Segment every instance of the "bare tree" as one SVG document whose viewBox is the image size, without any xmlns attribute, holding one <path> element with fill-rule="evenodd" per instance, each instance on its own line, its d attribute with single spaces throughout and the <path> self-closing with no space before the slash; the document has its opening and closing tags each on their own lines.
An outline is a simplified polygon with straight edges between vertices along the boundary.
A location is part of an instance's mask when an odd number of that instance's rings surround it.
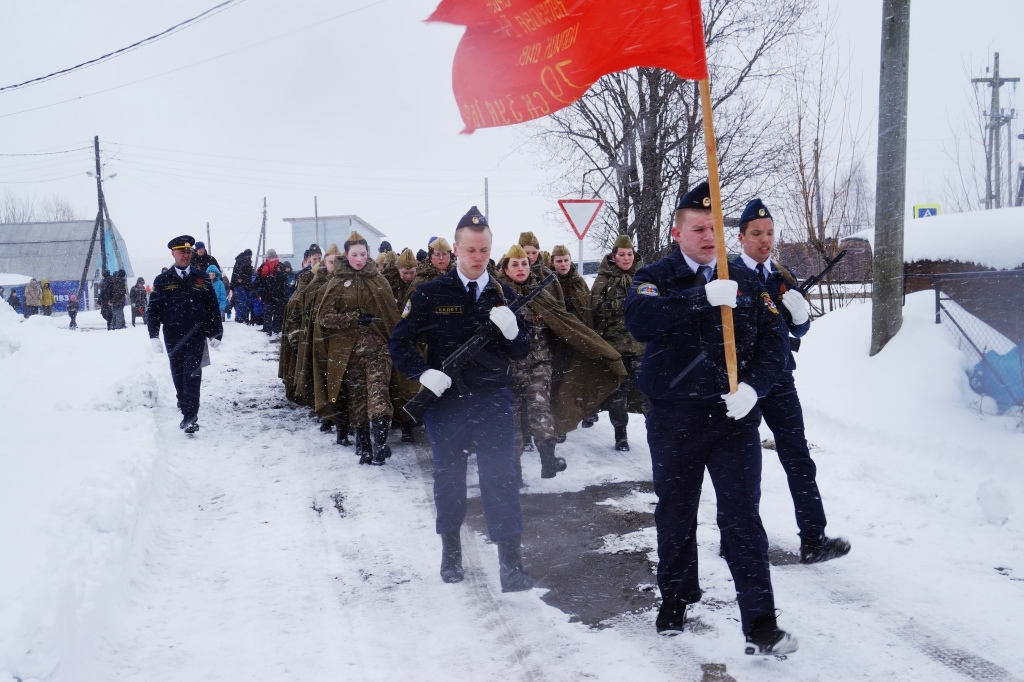
<svg viewBox="0 0 1024 682">
<path fill-rule="evenodd" d="M 630 235 L 645 261 L 659 256 L 668 242 L 669 217 L 678 198 L 707 174 L 698 83 L 683 80 L 662 69 L 642 67 L 602 77 L 577 103 L 535 123 L 535 142 L 549 165 L 562 171 L 551 189 L 586 196 L 600 195 L 610 205 L 591 229 L 608 246 L 618 234 Z M 774 108 L 763 105 L 779 75 L 788 69 L 783 46 L 804 34 L 814 0 L 704 0 L 703 14 L 723 196 L 726 209 L 735 209 L 744 198 L 776 183 L 774 160 L 783 152 Z"/>
<path fill-rule="evenodd" d="M 77 216 L 73 206 L 68 198 L 59 193 L 53 193 L 44 201 L 38 212 L 40 220 L 56 222 L 65 221 L 73 221 L 77 219 Z"/>
<path fill-rule="evenodd" d="M 32 222 L 35 218 L 36 213 L 35 198 L 30 195 L 25 195 L 15 194 L 7 190 L 0 200 L 0 223 L 19 223 Z"/>
<path fill-rule="evenodd" d="M 798 242 L 807 243 L 816 255 L 820 268 L 837 252 L 840 241 L 851 234 L 870 227 L 874 200 L 865 172 L 865 149 L 868 130 L 850 106 L 849 59 L 841 55 L 835 40 L 835 18 L 827 15 L 822 18 L 815 38 L 799 47 L 801 53 L 792 55 L 798 64 L 785 94 L 785 114 L 788 118 L 781 172 L 785 184 L 779 194 L 783 209 L 775 219 L 780 243 Z M 841 288 L 835 287 L 829 277 L 818 300 L 822 312 L 844 305 L 848 299 Z"/>
</svg>

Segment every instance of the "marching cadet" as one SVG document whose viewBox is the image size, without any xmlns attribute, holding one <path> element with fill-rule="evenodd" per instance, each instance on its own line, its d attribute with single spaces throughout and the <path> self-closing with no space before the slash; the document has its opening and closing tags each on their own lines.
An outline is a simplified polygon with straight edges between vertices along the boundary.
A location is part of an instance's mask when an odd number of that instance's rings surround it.
<svg viewBox="0 0 1024 682">
<path fill-rule="evenodd" d="M 527 305 L 532 314 L 531 351 L 526 359 L 513 364 L 513 388 L 516 395 L 517 424 L 524 422 L 528 431 L 517 437 L 517 460 L 523 450 L 523 441 L 530 437 L 536 442 L 542 465 L 540 478 L 551 478 L 566 468 L 565 460 L 554 455 L 558 435 L 574 429 L 581 419 L 615 391 L 626 372 L 619 353 L 565 309 L 562 301 L 555 298 L 554 292 L 546 288 Z M 518 294 L 527 295 L 540 284 L 529 266 L 527 254 L 520 245 L 514 245 L 499 264 L 499 280 L 510 285 Z M 566 368 L 557 387 L 552 384 L 553 361 L 556 353 L 565 359 Z"/>
<path fill-rule="evenodd" d="M 594 330 L 622 355 L 623 362 L 628 372 L 628 377 L 606 403 L 611 423 L 614 429 L 615 449 L 619 451 L 629 451 L 627 431 L 629 411 L 647 413 L 647 400 L 641 395 L 637 395 L 637 378 L 646 345 L 633 337 L 624 321 L 624 307 L 633 277 L 643 265 L 642 259 L 636 256 L 629 235 L 620 235 L 615 241 L 611 252 L 602 260 L 591 293 Z"/>
<path fill-rule="evenodd" d="M 403 407 L 420 389 L 419 383 L 408 378 L 399 370 L 392 372 L 391 393 L 394 411 L 394 419 L 401 428 L 401 442 L 415 443 L 415 422 L 404 412 Z M 411 284 L 416 275 L 417 262 L 410 249 L 406 248 L 383 273 L 391 286 L 399 312 L 403 309 L 412 289 Z"/>
<path fill-rule="evenodd" d="M 295 378 L 299 347 L 303 331 L 302 326 L 302 303 L 305 289 L 314 279 L 316 272 L 320 269 L 321 255 L 320 247 L 314 244 L 306 253 L 303 262 L 307 264 L 297 273 L 295 290 L 286 304 L 283 317 L 279 361 L 278 375 L 284 384 L 286 397 L 289 401 L 296 402 L 295 389 Z M 321 428 L 322 431 L 330 431 L 330 421 L 325 421 Z"/>
<path fill-rule="evenodd" d="M 552 266 L 557 275 L 559 284 L 563 293 L 565 309 L 590 329 L 594 328 L 590 288 L 578 270 L 577 264 L 573 263 L 571 255 L 567 247 L 563 245 L 556 245 L 551 252 Z M 569 358 L 565 352 L 566 346 L 561 344 L 556 346 L 553 362 L 552 385 L 557 389 L 569 367 Z M 585 415 L 581 425 L 585 428 L 589 428 L 598 420 L 596 409 L 592 414 Z M 558 433 L 558 443 L 565 442 L 565 433 Z"/>
<path fill-rule="evenodd" d="M 409 286 L 409 294 L 422 284 L 438 278 L 454 270 L 456 266 L 452 259 L 452 250 L 450 244 L 443 238 L 435 238 L 428 243 L 428 255 L 417 268 L 416 275 Z"/>
<path fill-rule="evenodd" d="M 531 270 L 539 282 L 545 279 L 551 270 L 541 256 L 542 253 L 539 247 L 539 241 L 532 231 L 521 232 L 518 243 L 526 253 L 528 258 Z M 564 298 L 559 281 L 556 280 L 548 287 L 556 298 L 560 300 Z"/>
<path fill-rule="evenodd" d="M 448 584 L 464 580 L 460 533 L 466 512 L 468 454 L 475 451 L 480 481 L 480 493 L 490 538 L 498 547 L 500 584 L 503 592 L 526 591 L 534 585 L 522 566 L 521 547 L 522 521 L 519 489 L 515 468 L 515 428 L 510 381 L 510 363 L 524 359 L 531 349 L 528 325 L 506 305 L 516 297 L 512 289 L 496 281 L 486 272 L 493 238 L 486 219 L 474 205 L 459 221 L 455 231 L 456 269 L 415 289 L 391 337 L 388 347 L 396 367 L 439 398 L 425 411 L 424 420 L 432 446 L 436 530 L 442 541 L 441 579 Z M 464 369 L 460 386 L 452 387 L 452 378 L 440 370 L 443 360 L 476 334 L 478 328 L 493 324 L 499 331 L 483 350 L 489 357 Z M 426 359 L 416 347 L 421 341 L 426 343 Z"/>
<path fill-rule="evenodd" d="M 333 277 L 324 289 L 322 301 L 314 312 L 313 349 L 313 365 L 316 411 L 323 417 L 331 417 L 337 412 L 342 386 L 347 392 L 347 418 L 356 432 L 356 454 L 360 456 L 360 464 L 384 465 L 391 453 L 387 437 L 393 411 L 389 391 L 392 363 L 386 351 L 388 338 L 398 318 L 390 286 L 377 270 L 375 262 L 369 258 L 367 241 L 354 230 L 344 244 L 344 258 L 335 261 Z"/>
<path fill-rule="evenodd" d="M 202 365 L 207 353 L 207 339 L 210 347 L 216 348 L 220 344 L 223 333 L 221 313 L 212 285 L 207 279 L 203 270 L 191 267 L 194 239 L 188 235 L 182 235 L 167 243 L 174 259 L 174 267 L 157 276 L 153 284 L 148 317 L 148 329 L 154 353 L 162 353 L 166 346 L 179 407 L 184 417 L 179 426 L 189 435 L 198 431 L 197 415 L 199 410 Z M 158 339 L 163 325 L 164 346 Z"/>
<path fill-rule="evenodd" d="M 770 259 L 775 240 L 773 219 L 769 210 L 759 199 L 752 199 L 740 216 L 739 240 L 744 252 L 732 260 L 733 267 L 745 267 L 753 270 L 779 310 L 789 330 L 791 351 L 786 357 L 785 369 L 780 380 L 758 404 L 766 424 L 773 434 L 779 459 L 786 473 L 801 539 L 800 561 L 805 564 L 816 563 L 844 556 L 850 551 L 851 545 L 845 538 L 830 538 L 825 535 L 826 517 L 816 481 L 816 467 L 808 448 L 802 411 L 794 380 L 795 360 L 791 352 L 799 348 L 799 340 L 809 331 L 810 321 L 807 302 L 797 289 L 798 283 L 789 270 Z"/>
<path fill-rule="evenodd" d="M 729 268 L 729 279 L 715 278 L 716 250 L 708 185 L 704 181 L 681 198 L 671 233 L 680 250 L 640 270 L 634 278 L 625 307 L 626 325 L 638 340 L 648 343 L 638 384 L 650 400 L 647 427 L 657 505 L 655 515 L 658 540 L 658 582 L 663 600 L 656 619 L 657 632 L 673 636 L 683 631 L 687 605 L 700 601 L 696 542 L 697 514 L 705 468 L 709 472 L 715 489 L 723 552 L 735 584 L 747 654 L 784 654 L 797 650 L 796 638 L 778 628 L 769 567 L 767 538 L 759 516 L 761 457 L 758 398 L 766 396 L 783 372 L 789 337 L 771 300 L 752 271 L 745 268 Z M 719 305 L 733 308 L 739 386 L 730 394 Z"/>
</svg>

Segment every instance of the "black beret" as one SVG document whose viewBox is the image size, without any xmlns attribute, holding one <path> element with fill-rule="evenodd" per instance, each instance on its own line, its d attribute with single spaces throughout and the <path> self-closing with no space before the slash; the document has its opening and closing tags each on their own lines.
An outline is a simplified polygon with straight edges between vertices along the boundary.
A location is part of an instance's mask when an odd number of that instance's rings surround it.
<svg viewBox="0 0 1024 682">
<path fill-rule="evenodd" d="M 754 220 L 762 218 L 772 218 L 772 215 L 760 198 L 755 198 L 748 203 L 742 213 L 739 220 L 740 225 L 744 225 Z"/>
<path fill-rule="evenodd" d="M 711 206 L 710 189 L 707 181 L 703 181 L 684 195 L 680 200 L 675 210 L 687 209 L 710 210 Z"/>
<path fill-rule="evenodd" d="M 486 219 L 476 206 L 472 206 L 468 212 L 460 219 L 456 229 L 465 227 L 482 226 L 489 226 Z"/>
<path fill-rule="evenodd" d="M 176 249 L 191 249 L 195 248 L 195 241 L 193 237 L 189 235 L 183 235 L 173 239 L 168 242 L 168 248 L 173 250 Z"/>
</svg>

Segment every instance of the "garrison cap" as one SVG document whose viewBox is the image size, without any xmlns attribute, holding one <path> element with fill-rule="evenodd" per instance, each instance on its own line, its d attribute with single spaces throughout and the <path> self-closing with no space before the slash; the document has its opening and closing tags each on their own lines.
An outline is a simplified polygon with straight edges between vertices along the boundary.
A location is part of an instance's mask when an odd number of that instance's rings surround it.
<svg viewBox="0 0 1024 682">
<path fill-rule="evenodd" d="M 760 198 L 756 198 L 748 202 L 740 217 L 739 221 L 740 225 L 744 225 L 749 222 L 760 218 L 773 218 L 766 205 L 762 202 Z"/>
<path fill-rule="evenodd" d="M 482 214 L 476 206 L 472 206 L 469 210 L 460 220 L 456 229 L 467 227 L 487 227 L 488 225 L 486 217 Z"/>
<path fill-rule="evenodd" d="M 172 250 L 181 249 L 191 249 L 195 248 L 195 241 L 193 237 L 189 235 L 183 235 L 173 239 L 168 242 L 168 248 Z"/>
<path fill-rule="evenodd" d="M 323 255 L 321 248 L 318 244 L 314 243 L 309 246 L 308 251 L 310 255 L 317 253 Z"/>
<path fill-rule="evenodd" d="M 703 181 L 684 195 L 680 200 L 676 208 L 677 211 L 683 209 L 710 210 L 711 206 L 710 189 L 707 181 Z"/>
</svg>

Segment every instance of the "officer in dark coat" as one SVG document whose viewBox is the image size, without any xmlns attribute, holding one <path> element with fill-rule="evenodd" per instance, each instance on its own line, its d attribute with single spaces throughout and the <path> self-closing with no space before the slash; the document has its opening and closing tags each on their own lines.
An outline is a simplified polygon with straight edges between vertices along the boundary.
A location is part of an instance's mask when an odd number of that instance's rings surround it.
<svg viewBox="0 0 1024 682">
<path fill-rule="evenodd" d="M 489 534 L 498 547 L 502 591 L 520 591 L 532 588 L 532 581 L 522 566 L 520 539 L 522 524 L 518 481 L 515 468 L 515 430 L 510 363 L 525 359 L 531 348 L 527 324 L 506 306 L 515 296 L 511 288 L 494 280 L 486 271 L 493 237 L 485 218 L 474 205 L 459 222 L 454 236 L 458 267 L 416 288 L 390 338 L 389 349 L 395 367 L 439 397 L 425 413 L 424 421 L 432 446 L 436 529 L 443 542 L 441 572 L 443 582 L 460 582 L 464 576 L 461 558 L 460 530 L 466 513 L 468 452 L 475 452 L 479 473 L 481 497 Z M 442 361 L 483 327 L 494 334 L 478 361 L 466 368 L 460 379 L 441 372 Z M 426 342 L 427 359 L 418 352 L 417 342 Z"/>
<path fill-rule="evenodd" d="M 164 352 L 158 337 L 162 324 L 164 332 L 164 342 L 168 355 L 179 406 L 183 415 L 180 427 L 187 433 L 194 433 L 198 430 L 197 417 L 199 406 L 203 363 L 208 339 L 211 347 L 215 348 L 220 344 L 223 330 L 219 305 L 211 283 L 207 279 L 204 271 L 191 265 L 194 241 L 188 234 L 172 239 L 168 244 L 174 258 L 174 267 L 157 276 L 153 284 L 149 308 L 148 327 L 154 353 Z"/>
<path fill-rule="evenodd" d="M 658 502 L 655 513 L 659 554 L 658 581 L 663 600 L 656 621 L 659 634 L 679 635 L 686 621 L 686 606 L 701 600 L 697 562 L 697 511 L 706 467 L 715 487 L 723 553 L 735 584 L 748 653 L 781 654 L 796 650 L 796 639 L 777 627 L 769 567 L 767 538 L 759 516 L 761 453 L 757 399 L 766 395 L 781 376 L 788 351 L 788 335 L 771 300 L 752 272 L 744 268 L 729 268 L 729 280 L 715 277 L 716 249 L 708 184 L 702 183 L 681 198 L 671 233 L 680 250 L 640 270 L 633 279 L 625 304 L 625 324 L 637 340 L 647 343 L 637 387 L 650 398 L 647 431 L 652 460 L 653 480 Z M 739 386 L 730 394 L 719 305 L 733 308 Z"/>
<path fill-rule="evenodd" d="M 766 424 L 774 435 L 777 454 L 787 476 L 801 538 L 800 563 L 815 563 L 843 556 L 850 551 L 850 543 L 844 538 L 830 538 L 825 535 L 826 517 L 816 481 L 816 466 L 810 454 L 806 439 L 802 409 L 794 382 L 795 360 L 791 352 L 786 355 L 785 369 L 780 380 L 758 404 Z M 773 219 L 769 210 L 760 199 L 753 199 L 747 205 L 740 218 L 739 240 L 744 252 L 732 260 L 732 267 L 749 269 L 755 272 L 785 321 L 791 336 L 791 351 L 799 349 L 799 340 L 809 331 L 810 321 L 807 302 L 797 289 L 798 283 L 790 271 L 772 260 L 771 255 L 775 240 Z"/>
</svg>

